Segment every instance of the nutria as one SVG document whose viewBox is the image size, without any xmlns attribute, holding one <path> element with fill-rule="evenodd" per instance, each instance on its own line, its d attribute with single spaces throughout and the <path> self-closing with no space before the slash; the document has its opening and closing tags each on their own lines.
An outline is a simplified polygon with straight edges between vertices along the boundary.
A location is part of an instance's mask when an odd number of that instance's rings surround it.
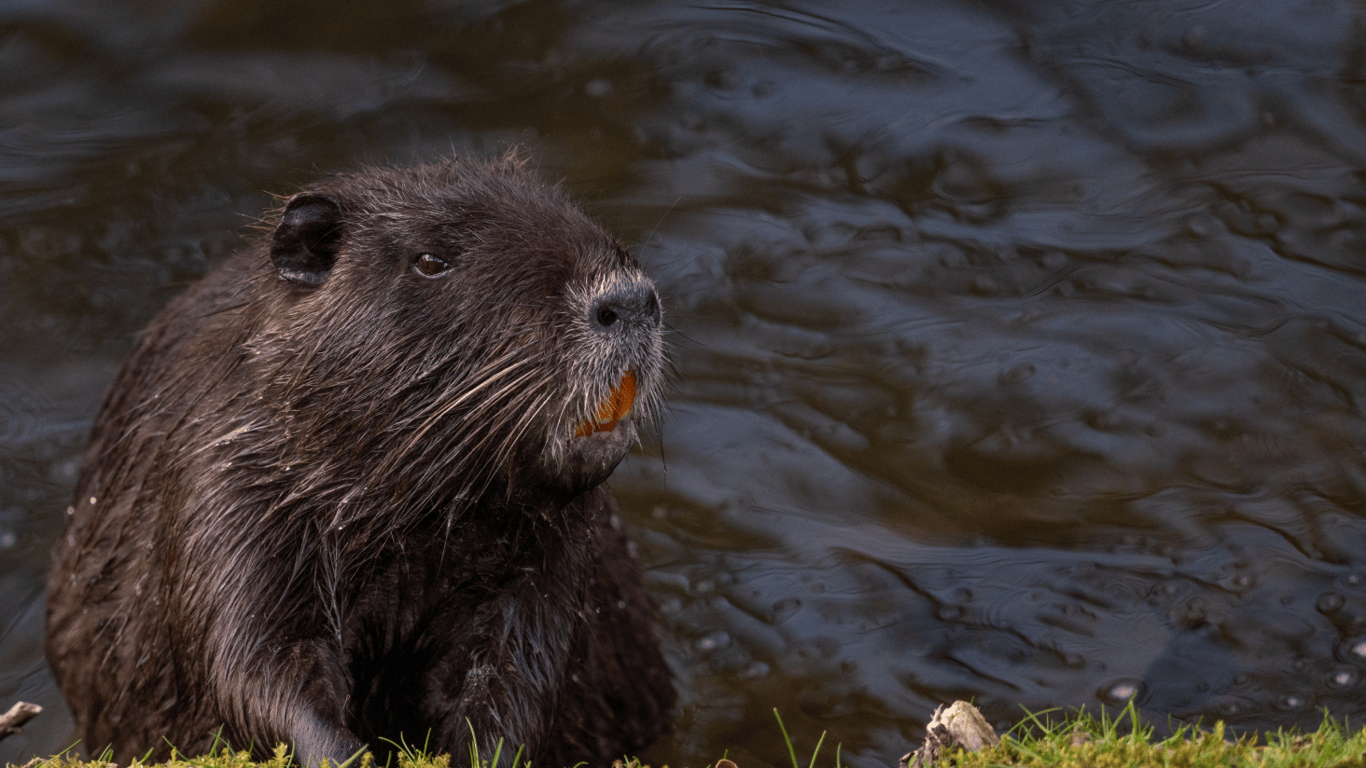
<svg viewBox="0 0 1366 768">
<path fill-rule="evenodd" d="M 115 760 L 205 752 L 217 739 L 267 755 L 277 743 L 291 744 L 298 761 L 345 760 L 364 747 L 381 751 L 394 741 L 465 756 L 473 732 L 486 759 L 500 742 L 545 768 L 606 761 L 641 748 L 665 727 L 674 696 L 639 569 L 603 483 L 636 439 L 636 425 L 659 414 L 663 363 L 660 305 L 654 286 L 622 246 L 511 156 L 490 162 L 461 159 L 403 170 L 371 170 L 326 180 L 289 199 L 270 220 L 272 231 L 172 302 L 140 339 L 101 406 L 49 583 L 47 654 L 89 752 L 111 746 Z"/>
</svg>

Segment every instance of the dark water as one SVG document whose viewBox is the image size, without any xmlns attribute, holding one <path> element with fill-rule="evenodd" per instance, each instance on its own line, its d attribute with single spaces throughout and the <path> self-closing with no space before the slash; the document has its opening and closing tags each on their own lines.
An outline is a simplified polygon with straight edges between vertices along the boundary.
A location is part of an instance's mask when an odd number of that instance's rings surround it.
<svg viewBox="0 0 1366 768">
<path fill-rule="evenodd" d="M 1135 694 L 1146 713 L 1263 729 L 1366 714 L 1366 5 L 1344 2 L 729 2 L 278 3 L 261 0 L 0 0 L 0 657 L 0 704 L 22 697 L 50 709 L 0 752 L 9 761 L 66 747 L 71 729 L 41 654 L 43 577 L 98 398 L 139 330 L 164 302 L 235 246 L 272 194 L 333 170 L 522 144 L 643 257 L 665 294 L 680 375 L 662 440 L 648 442 L 614 477 L 671 625 L 667 649 L 683 694 L 674 739 L 649 757 L 695 767 L 728 753 L 747 768 L 786 760 L 771 710 L 777 706 L 805 754 L 823 729 L 856 767 L 886 764 L 907 750 L 936 704 L 972 696 L 1002 726 L 1031 708 L 1111 705 Z"/>
</svg>

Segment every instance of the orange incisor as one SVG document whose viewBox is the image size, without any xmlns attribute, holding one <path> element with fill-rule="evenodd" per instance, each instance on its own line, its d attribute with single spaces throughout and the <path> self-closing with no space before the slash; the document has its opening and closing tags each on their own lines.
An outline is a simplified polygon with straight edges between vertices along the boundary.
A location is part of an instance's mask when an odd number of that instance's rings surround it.
<svg viewBox="0 0 1366 768">
<path fill-rule="evenodd" d="M 582 437 L 593 433 L 612 430 L 620 420 L 626 417 L 631 412 L 635 393 L 635 378 L 633 372 L 627 370 L 621 381 L 597 407 L 594 420 L 581 424 L 576 433 L 575 437 Z"/>
</svg>

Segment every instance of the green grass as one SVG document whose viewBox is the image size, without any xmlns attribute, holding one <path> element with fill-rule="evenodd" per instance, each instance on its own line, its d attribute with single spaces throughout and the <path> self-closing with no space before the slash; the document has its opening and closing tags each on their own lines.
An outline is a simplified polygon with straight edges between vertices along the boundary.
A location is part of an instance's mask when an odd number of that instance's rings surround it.
<svg viewBox="0 0 1366 768">
<path fill-rule="evenodd" d="M 1306 735 L 1295 731 L 1279 731 L 1230 739 L 1222 721 L 1207 729 L 1179 725 L 1168 738 L 1155 740 L 1153 727 L 1141 721 L 1132 703 L 1115 718 L 1103 713 L 1099 719 L 1081 711 L 1056 720 L 1041 716 L 1049 713 L 1031 714 L 1003 737 L 1000 745 L 977 753 L 952 755 L 958 768 L 987 768 L 997 766 L 1023 766 L 1031 768 L 1125 768 L 1132 766 L 1171 768 L 1316 768 L 1353 767 L 1366 768 L 1366 728 L 1351 732 L 1347 726 L 1326 716 L 1317 730 Z"/>
<path fill-rule="evenodd" d="M 1366 728 L 1352 732 L 1346 725 L 1326 716 L 1318 729 L 1309 734 L 1281 730 L 1258 737 L 1229 738 L 1222 722 L 1208 729 L 1180 726 L 1167 738 L 1155 739 L 1153 727 L 1143 723 L 1132 704 L 1115 716 L 1102 712 L 1098 718 L 1082 711 L 1064 715 L 1054 711 L 1029 714 L 1005 735 L 998 746 L 975 753 L 951 752 L 938 765 L 966 768 L 1024 767 L 1035 768 L 1366 768 Z M 222 746 L 208 756 L 193 758 L 176 755 L 168 762 L 157 764 L 166 768 L 289 768 L 289 752 L 281 745 L 270 760 L 254 763 L 247 752 L 235 752 Z M 801 760 L 776 709 L 777 724 L 786 741 L 792 768 L 843 768 L 840 746 L 821 754 L 826 735 L 821 733 L 808 760 Z M 428 756 L 421 747 L 396 743 L 396 768 L 452 768 L 451 756 Z M 82 761 L 64 754 L 44 760 L 32 760 L 22 768 L 113 768 L 107 759 Z M 492 768 L 501 756 L 501 743 L 493 755 L 481 754 L 475 748 L 457 768 Z M 350 760 L 348 768 L 376 768 L 368 754 Z M 613 768 L 647 768 L 634 760 L 617 762 Z M 513 768 L 531 768 L 518 751 L 514 755 Z M 907 752 L 919 745 L 907 744 Z"/>
</svg>

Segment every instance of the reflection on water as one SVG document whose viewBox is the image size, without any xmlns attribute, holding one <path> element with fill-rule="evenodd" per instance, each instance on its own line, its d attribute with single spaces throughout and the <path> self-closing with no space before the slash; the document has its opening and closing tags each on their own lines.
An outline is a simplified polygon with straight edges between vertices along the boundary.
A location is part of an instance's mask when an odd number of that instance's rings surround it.
<svg viewBox="0 0 1366 768">
<path fill-rule="evenodd" d="M 1138 704 L 1156 717 L 1223 719 L 1240 727 L 1315 726 L 1321 710 L 1361 719 L 1366 650 L 1366 25 L 1352 2 L 1034 3 L 498 3 L 274 4 L 251 2 L 100 4 L 65 0 L 0 8 L 0 371 L 0 699 L 27 698 L 55 709 L 4 745 L 4 759 L 65 747 L 70 730 L 41 657 L 41 582 L 97 400 L 135 334 L 163 302 L 237 244 L 271 194 L 330 170 L 522 143 L 608 225 L 635 243 L 666 295 L 680 377 L 661 439 L 634 455 L 614 477 L 671 628 L 667 648 L 684 693 L 674 740 L 652 757 L 675 764 L 709 763 L 725 751 L 746 767 L 786 759 L 770 710 L 777 706 L 803 750 L 825 729 L 857 766 L 886 764 L 904 752 L 937 703 L 972 696 L 999 725 L 1032 708 Z"/>
</svg>

